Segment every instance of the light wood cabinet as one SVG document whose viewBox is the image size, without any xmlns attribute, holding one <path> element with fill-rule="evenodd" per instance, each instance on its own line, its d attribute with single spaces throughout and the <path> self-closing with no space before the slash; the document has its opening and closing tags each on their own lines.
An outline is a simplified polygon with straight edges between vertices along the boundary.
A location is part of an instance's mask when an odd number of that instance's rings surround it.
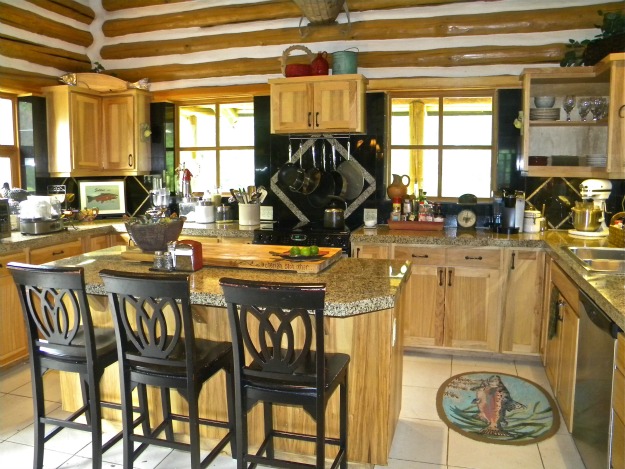
<svg viewBox="0 0 625 469">
<path fill-rule="evenodd" d="M 150 172 L 150 142 L 143 134 L 142 126 L 149 125 L 150 119 L 149 115 L 150 93 L 136 89 L 107 93 L 65 85 L 42 88 L 46 99 L 48 135 L 48 168 L 51 176 L 111 176 L 144 174 Z"/>
<path fill-rule="evenodd" d="M 522 73 L 523 89 L 523 120 L 522 125 L 523 169 L 529 176 L 550 177 L 590 177 L 616 179 L 625 178 L 625 86 L 625 52 L 611 55 L 593 67 L 549 68 L 527 69 Z M 608 117 L 595 122 L 590 113 L 586 121 L 582 121 L 577 111 L 579 98 L 594 96 L 608 98 L 609 108 Z M 555 121 L 547 120 L 530 120 L 530 109 L 534 107 L 534 96 L 556 96 L 555 108 L 560 109 L 560 119 Z M 571 114 L 571 121 L 566 121 L 566 114 L 562 108 L 562 102 L 565 95 L 573 95 L 576 99 L 576 106 Z M 597 154 L 607 155 L 607 166 L 590 166 L 584 157 Z M 539 164 L 529 159 L 533 157 L 555 157 L 562 161 L 557 162 L 552 158 L 549 165 Z"/>
<path fill-rule="evenodd" d="M 83 253 L 83 242 L 81 238 L 73 241 L 67 242 L 45 247 L 33 249 L 30 252 L 30 263 L 38 265 L 73 256 L 79 255 Z"/>
<path fill-rule="evenodd" d="M 86 252 L 94 251 L 110 247 L 111 245 L 111 237 L 115 235 L 103 234 L 105 235 L 97 235 L 93 236 L 89 235 L 83 237 L 83 251 Z"/>
<path fill-rule="evenodd" d="M 575 385 L 579 323 L 578 305 L 579 299 L 579 293 L 576 285 L 555 263 L 552 258 L 550 265 L 550 305 L 549 318 L 544 322 L 547 329 L 547 339 L 544 350 L 544 359 L 545 371 L 561 410 L 563 419 L 571 433 L 573 422 L 572 423 Z"/>
<path fill-rule="evenodd" d="M 503 285 L 501 278 L 501 249 L 414 247 L 402 245 L 393 245 L 393 258 L 411 260 L 413 264 L 408 287 L 409 300 L 404 323 L 405 346 L 429 346 L 476 350 L 499 351 L 500 308 L 502 299 Z"/>
<path fill-rule="evenodd" d="M 504 270 L 506 277 L 505 297 L 502 321 L 501 351 L 519 354 L 538 354 L 539 350 L 543 312 L 544 270 L 545 255 L 543 251 L 516 249 L 505 249 L 504 254 Z"/>
<path fill-rule="evenodd" d="M 613 469 L 625 469 L 625 335 L 620 333 L 617 340 L 616 363 L 616 368 L 614 374 L 612 401 L 613 416 L 611 449 L 611 464 Z"/>
<path fill-rule="evenodd" d="M 24 321 L 20 302 L 17 290 L 12 278 L 6 266 L 10 262 L 27 262 L 27 255 L 23 252 L 0 256 L 0 368 L 8 366 L 21 360 L 28 356 L 28 347 Z"/>
<path fill-rule="evenodd" d="M 276 79 L 269 80 L 271 97 L 271 132 L 276 134 L 285 133 L 343 132 L 352 132 L 361 133 L 365 132 L 365 101 L 366 79 L 360 75 L 339 75 Z"/>
<path fill-rule="evenodd" d="M 351 252 L 352 257 L 364 259 L 389 259 L 389 245 L 385 244 L 352 244 L 351 248 L 352 254 Z"/>
</svg>

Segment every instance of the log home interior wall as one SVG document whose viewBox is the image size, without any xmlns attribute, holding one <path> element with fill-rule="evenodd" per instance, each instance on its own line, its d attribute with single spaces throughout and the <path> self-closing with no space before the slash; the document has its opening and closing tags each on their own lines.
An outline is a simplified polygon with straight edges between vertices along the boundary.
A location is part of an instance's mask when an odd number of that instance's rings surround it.
<svg viewBox="0 0 625 469">
<path fill-rule="evenodd" d="M 625 10 L 624 1 L 562 0 L 556 2 L 529 0 L 347 0 L 350 13 L 349 25 L 345 13 L 339 15 L 337 24 L 326 26 L 300 26 L 301 12 L 291 0 L 250 1 L 223 0 L 210 2 L 195 0 L 0 0 L 0 90 L 20 94 L 39 94 L 41 86 L 58 84 L 58 77 L 69 72 L 89 72 L 96 61 L 104 66 L 105 72 L 131 82 L 146 78 L 150 79 L 156 101 L 186 100 L 218 94 L 247 95 L 268 94 L 267 79 L 280 76 L 280 58 L 284 49 L 293 44 L 304 44 L 314 52 L 325 51 L 329 53 L 353 47 L 358 49 L 359 72 L 370 78 L 370 90 L 429 88 L 520 87 L 518 76 L 523 68 L 530 66 L 558 66 L 569 38 L 580 40 L 595 37 L 600 18 L 596 11 Z"/>
</svg>

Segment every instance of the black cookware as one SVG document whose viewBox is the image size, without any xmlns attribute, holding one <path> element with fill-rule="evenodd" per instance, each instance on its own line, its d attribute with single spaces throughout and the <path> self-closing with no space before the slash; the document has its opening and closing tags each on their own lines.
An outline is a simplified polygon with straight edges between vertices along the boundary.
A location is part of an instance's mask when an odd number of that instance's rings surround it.
<svg viewBox="0 0 625 469">
<path fill-rule="evenodd" d="M 334 195 L 345 198 L 347 191 L 347 181 L 341 173 L 337 171 L 336 156 L 336 148 L 333 142 L 331 146 L 332 150 L 332 169 L 331 173 L 334 180 L 334 184 L 335 190 Z"/>
<path fill-rule="evenodd" d="M 346 202 L 342 198 L 335 196 L 329 196 L 330 202 L 324 211 L 323 222 L 324 229 L 345 229 L 345 216 Z"/>
<path fill-rule="evenodd" d="M 313 143 L 312 150 L 312 160 L 313 166 L 307 170 L 305 172 L 304 180 L 301 186 L 297 191 L 305 195 L 308 195 L 315 191 L 319 185 L 321 177 L 321 171 L 316 167 L 315 152 L 315 148 Z M 301 164 L 302 159 L 300 159 Z"/>
<path fill-rule="evenodd" d="M 361 168 L 355 161 L 351 159 L 350 152 L 350 143 L 348 140 L 347 147 L 347 159 L 341 163 L 337 169 L 337 171 L 341 173 L 347 182 L 347 188 L 344 199 L 348 200 L 353 200 L 360 195 L 364 187 L 364 177 Z"/>
<path fill-rule="evenodd" d="M 327 171 L 326 160 L 325 142 L 324 140 L 322 150 L 322 165 L 323 169 L 321 172 L 319 184 L 317 188 L 308 197 L 308 201 L 313 207 L 320 208 L 325 207 L 330 201 L 329 197 L 335 194 L 335 181 L 332 173 Z"/>
</svg>

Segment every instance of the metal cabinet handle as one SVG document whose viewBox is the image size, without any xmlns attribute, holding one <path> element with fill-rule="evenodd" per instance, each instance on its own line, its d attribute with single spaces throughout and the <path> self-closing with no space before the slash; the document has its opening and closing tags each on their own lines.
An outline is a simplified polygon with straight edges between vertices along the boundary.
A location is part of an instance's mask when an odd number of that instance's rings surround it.
<svg viewBox="0 0 625 469">
<path fill-rule="evenodd" d="M 55 256 L 59 255 L 64 254 L 64 250 L 60 250 L 62 251 L 54 251 L 53 250 L 52 255 Z"/>
<path fill-rule="evenodd" d="M 312 116 L 312 112 L 308 112 L 308 117 L 307 119 L 308 127 L 312 127 L 312 123 L 311 120 Z"/>
<path fill-rule="evenodd" d="M 448 270 L 448 285 L 446 286 L 451 287 L 452 285 L 452 278 L 454 271 L 455 270 L 451 268 L 449 269 Z"/>
<path fill-rule="evenodd" d="M 560 312 L 563 307 L 567 305 L 566 304 L 565 301 L 561 300 L 558 300 L 557 304 L 556 319 L 558 321 L 563 321 L 563 316 Z"/>
<path fill-rule="evenodd" d="M 625 118 L 625 104 L 619 108 L 618 114 L 620 118 Z"/>
<path fill-rule="evenodd" d="M 133 165 L 133 156 L 134 155 L 130 154 L 128 156 L 128 163 L 129 167 L 132 167 Z"/>
<path fill-rule="evenodd" d="M 315 115 L 315 126 L 318 127 L 319 127 L 319 112 L 316 112 Z"/>
<path fill-rule="evenodd" d="M 429 258 L 429 255 L 425 254 L 426 255 L 418 255 L 412 254 L 412 257 L 415 258 L 425 258 L 423 259 Z"/>
<path fill-rule="evenodd" d="M 356 247 L 356 258 L 359 258 L 360 250 L 359 246 L 357 249 Z"/>
<path fill-rule="evenodd" d="M 465 260 L 482 260 L 483 258 L 482 256 L 474 257 L 469 256 L 465 256 Z"/>
<path fill-rule="evenodd" d="M 439 282 L 439 286 L 443 286 L 444 284 L 444 268 L 438 268 Z"/>
<path fill-rule="evenodd" d="M 514 270 L 515 268 L 515 259 L 516 253 L 514 252 L 512 253 L 511 266 L 511 270 Z"/>
</svg>

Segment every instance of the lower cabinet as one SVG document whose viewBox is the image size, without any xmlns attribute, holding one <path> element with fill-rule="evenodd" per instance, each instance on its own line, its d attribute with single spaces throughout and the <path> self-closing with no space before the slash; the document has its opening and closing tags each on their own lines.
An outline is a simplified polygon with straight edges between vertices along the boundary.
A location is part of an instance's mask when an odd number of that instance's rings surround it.
<svg viewBox="0 0 625 469">
<path fill-rule="evenodd" d="M 10 262 L 27 262 L 27 255 L 21 252 L 0 257 L 0 368 L 20 361 L 28 356 L 28 347 L 23 316 L 18 293 L 12 278 L 6 266 Z"/>
<path fill-rule="evenodd" d="M 572 432 L 572 423 L 575 385 L 575 375 L 577 356 L 579 321 L 578 307 L 579 295 L 578 289 L 574 282 L 551 260 L 550 262 L 549 307 L 544 324 L 547 329 L 543 360 L 547 376 L 553 390 L 569 432 Z"/>
<path fill-rule="evenodd" d="M 620 333 L 617 340 L 616 363 L 616 368 L 614 374 L 612 407 L 613 405 L 613 421 L 611 451 L 611 464 L 613 469 L 625 469 L 625 334 Z"/>
<path fill-rule="evenodd" d="M 413 264 L 409 285 L 409 298 L 404 321 L 404 345 L 417 347 L 426 346 L 488 351 L 499 351 L 500 311 L 503 288 L 501 272 L 501 249 L 425 247 L 419 246 L 393 245 L 393 258 L 411 260 Z"/>
<path fill-rule="evenodd" d="M 83 247 L 83 241 L 80 239 L 77 240 L 40 248 L 32 249 L 30 252 L 30 264 L 41 264 L 81 254 L 84 252 Z"/>
<path fill-rule="evenodd" d="M 351 248 L 352 253 L 352 257 L 366 259 L 388 259 L 390 252 L 390 246 L 387 244 L 353 244 Z"/>
<path fill-rule="evenodd" d="M 111 245 L 111 238 L 116 235 L 104 234 L 105 235 L 87 236 L 83 237 L 83 251 L 86 252 L 94 251 L 110 247 Z"/>
</svg>

